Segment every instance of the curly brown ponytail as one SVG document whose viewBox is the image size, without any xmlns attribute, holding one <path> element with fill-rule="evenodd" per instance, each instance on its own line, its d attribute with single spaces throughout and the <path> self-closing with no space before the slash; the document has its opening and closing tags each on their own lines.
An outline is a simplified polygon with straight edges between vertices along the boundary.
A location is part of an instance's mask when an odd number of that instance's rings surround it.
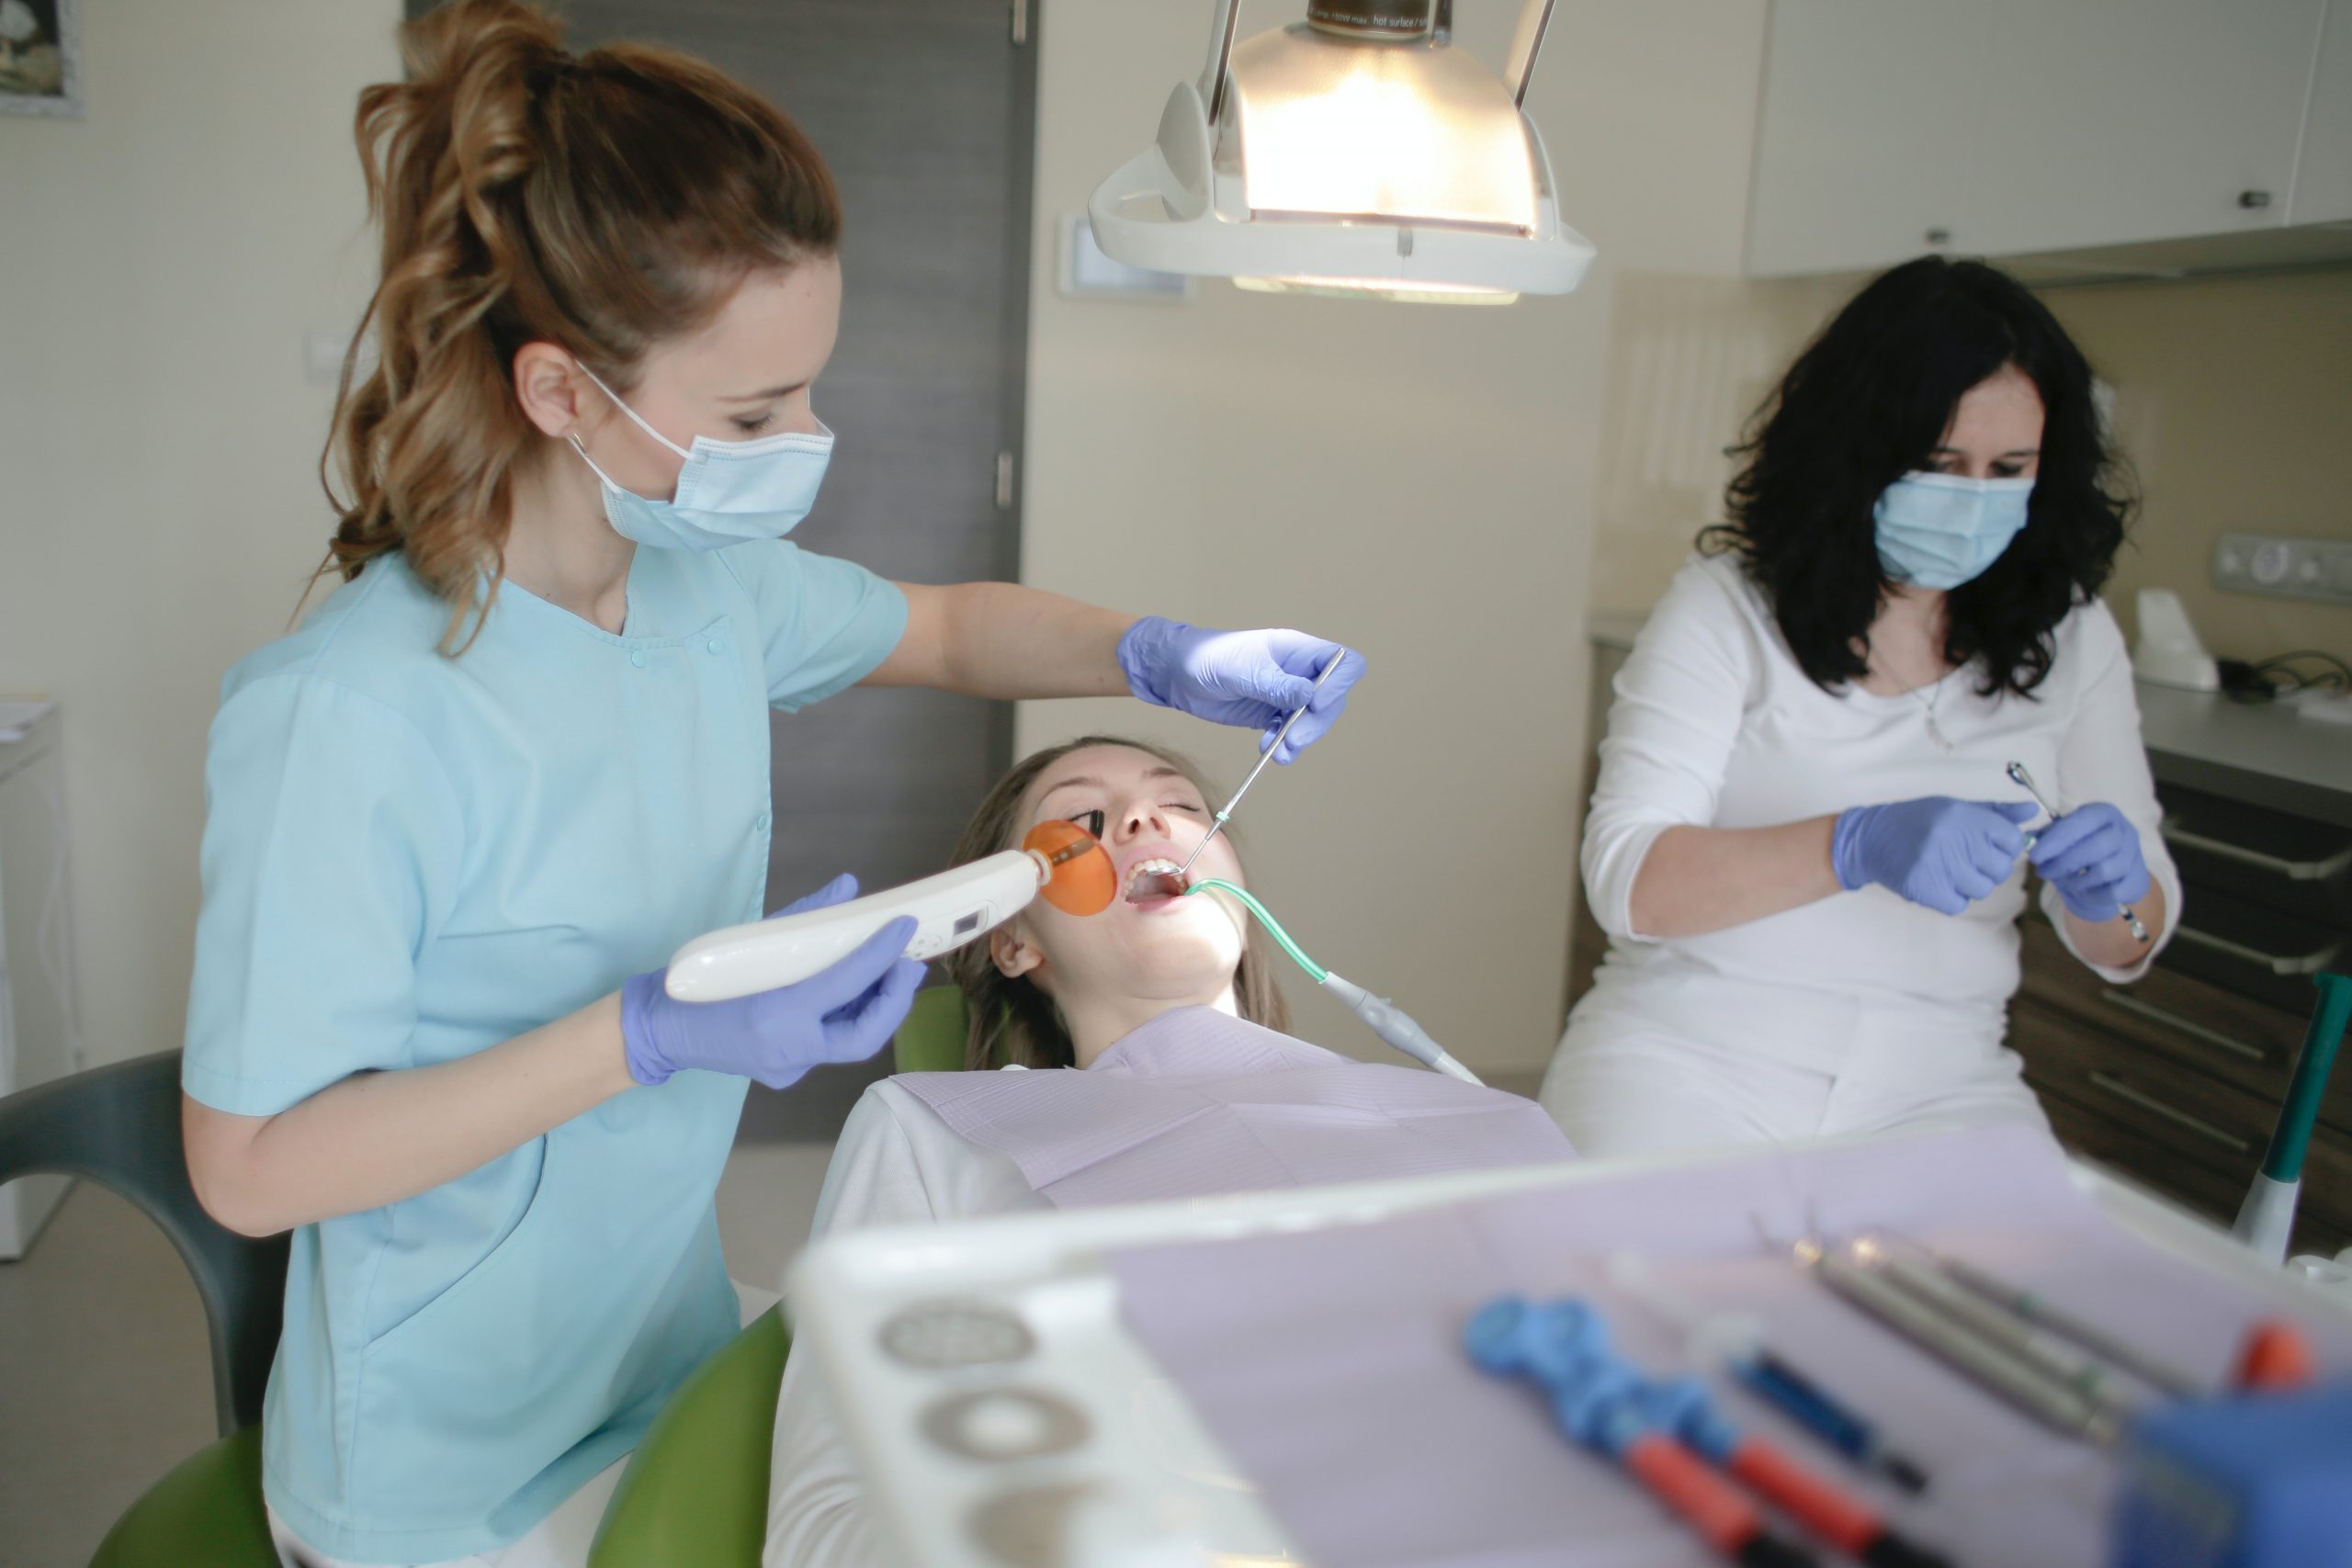
<svg viewBox="0 0 2352 1568">
<path fill-rule="evenodd" d="M 354 577 L 368 560 L 394 550 L 452 609 L 447 649 L 487 610 L 500 577 L 515 473 L 546 442 L 519 408 L 510 385 L 514 355 L 529 342 L 555 343 L 624 392 L 650 347 L 707 323 L 743 276 L 834 251 L 842 224 L 837 193 L 817 151 L 782 112 L 719 71 L 666 49 L 620 44 L 570 56 L 558 20 L 519 0 L 456 0 L 400 29 L 409 80 L 371 85 L 361 94 L 355 130 L 381 243 L 381 278 L 347 355 L 321 478 L 341 519 L 322 570 Z M 358 374 L 362 342 L 373 331 L 375 362 Z"/>
</svg>

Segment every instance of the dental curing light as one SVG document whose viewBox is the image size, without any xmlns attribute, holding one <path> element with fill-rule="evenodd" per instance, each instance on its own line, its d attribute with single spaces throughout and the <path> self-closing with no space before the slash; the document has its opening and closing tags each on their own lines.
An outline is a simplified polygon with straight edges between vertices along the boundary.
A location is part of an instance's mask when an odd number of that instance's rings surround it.
<svg viewBox="0 0 2352 1568">
<path fill-rule="evenodd" d="M 1114 260 L 1163 272 L 1229 276 L 1243 288 L 1452 303 L 1508 303 L 1521 294 L 1567 294 L 1580 283 L 1596 253 L 1584 237 L 1561 221 L 1544 142 L 1523 107 L 1554 0 L 1525 0 L 1500 78 L 1451 43 L 1452 0 L 1308 0 L 1306 20 L 1236 41 L 1242 0 L 1216 0 L 1208 60 L 1199 82 L 1179 82 L 1166 102 L 1155 142 L 1124 164 L 1092 192 L 1088 212 L 1099 247 Z"/>
<path fill-rule="evenodd" d="M 1026 836 L 1020 849 L 1004 852 L 926 878 L 834 906 L 716 931 L 687 943 L 672 958 L 664 982 L 668 995 L 681 1001 L 714 1003 L 803 981 L 841 961 L 893 919 L 907 915 L 919 922 L 904 954 L 926 961 L 964 945 L 1010 919 L 1038 897 L 1066 913 L 1083 917 L 1106 910 L 1118 892 L 1116 870 L 1101 842 L 1073 822 L 1042 822 Z"/>
</svg>

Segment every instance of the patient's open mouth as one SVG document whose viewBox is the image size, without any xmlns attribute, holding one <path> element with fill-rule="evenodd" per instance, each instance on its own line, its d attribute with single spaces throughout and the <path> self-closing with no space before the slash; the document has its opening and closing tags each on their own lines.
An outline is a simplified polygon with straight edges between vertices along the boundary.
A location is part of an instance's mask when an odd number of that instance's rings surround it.
<svg viewBox="0 0 2352 1568">
<path fill-rule="evenodd" d="M 1125 897 L 1129 904 L 1156 904 L 1182 897 L 1189 887 L 1189 879 L 1180 870 L 1178 862 L 1156 857 L 1137 862 L 1129 871 Z"/>
</svg>

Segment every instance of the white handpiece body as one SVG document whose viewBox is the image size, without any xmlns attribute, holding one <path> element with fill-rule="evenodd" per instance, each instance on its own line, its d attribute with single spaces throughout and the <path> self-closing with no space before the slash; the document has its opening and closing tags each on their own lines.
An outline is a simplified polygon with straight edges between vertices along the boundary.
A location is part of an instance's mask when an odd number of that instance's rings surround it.
<svg viewBox="0 0 2352 1568">
<path fill-rule="evenodd" d="M 1011 918 L 1034 900 L 1052 872 L 1051 863 L 1033 850 L 1010 850 L 917 881 L 831 907 L 719 930 L 689 942 L 674 954 L 666 972 L 665 989 L 673 999 L 696 1003 L 726 1000 L 803 981 L 844 958 L 892 919 L 911 915 L 919 925 L 904 953 L 925 961 L 964 945 Z"/>
</svg>

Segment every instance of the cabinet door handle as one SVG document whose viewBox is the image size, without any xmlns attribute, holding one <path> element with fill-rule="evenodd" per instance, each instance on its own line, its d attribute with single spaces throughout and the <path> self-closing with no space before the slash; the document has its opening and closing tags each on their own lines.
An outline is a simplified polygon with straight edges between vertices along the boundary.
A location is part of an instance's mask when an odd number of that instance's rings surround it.
<svg viewBox="0 0 2352 1568">
<path fill-rule="evenodd" d="M 2119 1010 L 2156 1023 L 2223 1052 L 2260 1064 L 2268 1061 L 2269 1054 L 2264 1049 L 2243 1042 L 2188 1018 L 2173 1010 L 2110 987 L 2100 990 L 2101 999 Z"/>
<path fill-rule="evenodd" d="M 2174 928 L 2177 939 L 2264 966 L 2276 976 L 2292 976 L 2314 974 L 2327 968 L 2342 951 L 2342 942 L 2334 942 L 2309 955 L 2283 956 L 2273 954 L 2181 924 Z"/>
<path fill-rule="evenodd" d="M 2154 1097 L 2109 1074 L 2093 1071 L 2087 1077 L 2095 1088 L 2160 1116 L 2210 1141 L 2239 1153 L 2251 1152 L 2251 1144 L 2223 1129 Z"/>
<path fill-rule="evenodd" d="M 2297 881 L 2325 881 L 2342 874 L 2352 865 L 2352 843 L 2322 861 L 2294 861 L 2256 851 L 2192 831 L 2166 820 L 2159 829 L 2165 842 L 2275 873 Z"/>
<path fill-rule="evenodd" d="M 2271 192 L 2260 189 L 2246 189 L 2241 191 L 2237 198 L 2237 205 L 2242 209 L 2250 210 L 2267 209 L 2271 205 Z"/>
</svg>

